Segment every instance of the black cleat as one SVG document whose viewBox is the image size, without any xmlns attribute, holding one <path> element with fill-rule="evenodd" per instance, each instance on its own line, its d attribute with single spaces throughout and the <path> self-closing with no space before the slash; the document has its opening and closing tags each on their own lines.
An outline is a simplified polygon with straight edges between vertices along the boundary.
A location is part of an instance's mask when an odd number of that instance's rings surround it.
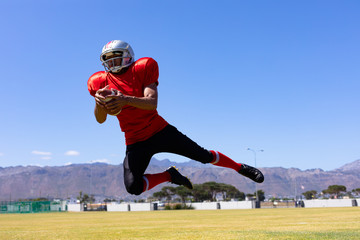
<svg viewBox="0 0 360 240">
<path fill-rule="evenodd" d="M 242 166 L 240 170 L 239 169 L 239 173 L 246 177 L 247 177 L 254 181 L 258 183 L 262 183 L 264 181 L 264 177 L 261 171 L 255 168 L 245 164 L 242 164 Z"/>
<path fill-rule="evenodd" d="M 169 173 L 171 177 L 171 183 L 179 185 L 182 185 L 189 189 L 193 189 L 193 188 L 192 184 L 188 178 L 180 174 L 178 170 L 175 166 L 173 166 L 169 168 L 165 171 L 169 172 Z"/>
</svg>

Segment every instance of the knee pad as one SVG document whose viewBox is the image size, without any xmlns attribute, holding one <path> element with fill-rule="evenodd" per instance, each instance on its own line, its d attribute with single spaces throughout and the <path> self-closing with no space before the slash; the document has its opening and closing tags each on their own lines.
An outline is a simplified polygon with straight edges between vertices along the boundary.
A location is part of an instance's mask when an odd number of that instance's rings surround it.
<svg viewBox="0 0 360 240">
<path fill-rule="evenodd" d="M 197 161 L 204 164 L 207 164 L 212 162 L 214 157 L 212 153 L 211 152 L 211 151 L 206 150 L 206 153 L 204 153 L 204 157 L 203 157 L 198 160 Z"/>
<path fill-rule="evenodd" d="M 130 182 L 125 182 L 126 189 L 128 193 L 135 195 L 140 195 L 143 191 L 143 182 L 142 177 L 140 181 L 139 180 Z"/>
</svg>

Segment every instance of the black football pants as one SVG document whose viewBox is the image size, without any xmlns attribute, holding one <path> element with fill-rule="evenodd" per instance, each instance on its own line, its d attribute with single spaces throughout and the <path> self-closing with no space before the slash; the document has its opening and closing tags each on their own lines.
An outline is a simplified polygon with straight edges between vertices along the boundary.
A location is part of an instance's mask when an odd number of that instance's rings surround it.
<svg viewBox="0 0 360 240">
<path fill-rule="evenodd" d="M 132 194 L 138 195 L 142 193 L 143 189 L 143 176 L 145 171 L 148 166 L 153 155 L 157 153 L 165 152 L 177 154 L 204 163 L 210 163 L 213 159 L 212 153 L 201 147 L 196 143 L 176 129 L 173 125 L 168 125 L 162 130 L 146 140 L 127 146 L 126 151 L 126 156 L 123 163 L 124 169 L 124 181 L 127 191 Z"/>
</svg>

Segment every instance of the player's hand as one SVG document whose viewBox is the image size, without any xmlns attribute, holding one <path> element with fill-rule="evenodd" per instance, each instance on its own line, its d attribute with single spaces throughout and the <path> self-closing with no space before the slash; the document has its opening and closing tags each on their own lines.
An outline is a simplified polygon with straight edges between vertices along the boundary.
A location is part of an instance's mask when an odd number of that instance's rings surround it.
<svg viewBox="0 0 360 240">
<path fill-rule="evenodd" d="M 120 91 L 116 90 L 116 95 L 109 96 L 109 98 L 112 98 L 112 100 L 106 103 L 105 102 L 105 107 L 110 114 L 114 114 L 120 111 L 128 102 L 128 97 L 122 94 Z"/>
<path fill-rule="evenodd" d="M 105 86 L 104 88 L 100 89 L 96 92 L 95 97 L 96 104 L 105 109 L 106 104 L 104 100 L 105 100 L 105 97 L 100 94 L 103 92 L 105 91 L 103 90 L 109 89 L 109 85 Z"/>
</svg>

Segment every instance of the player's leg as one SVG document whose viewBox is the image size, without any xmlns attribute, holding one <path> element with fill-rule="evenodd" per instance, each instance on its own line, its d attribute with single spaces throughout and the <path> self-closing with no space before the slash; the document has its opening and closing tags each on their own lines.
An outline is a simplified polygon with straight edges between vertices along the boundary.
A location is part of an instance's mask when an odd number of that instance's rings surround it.
<svg viewBox="0 0 360 240">
<path fill-rule="evenodd" d="M 175 166 L 171 166 L 173 167 L 170 167 L 165 171 L 161 173 L 153 174 L 144 174 L 144 190 L 142 191 L 147 191 L 160 184 L 166 182 L 170 182 L 177 185 L 182 185 L 188 188 L 189 189 L 193 189 L 193 188 L 192 184 L 188 178 L 182 175 L 181 174 Z"/>
<path fill-rule="evenodd" d="M 238 163 L 233 160 L 220 152 L 211 150 L 210 152 L 212 153 L 213 157 L 213 161 L 209 162 L 214 165 L 233 169 L 244 176 L 245 176 L 258 183 L 262 183 L 264 181 L 264 177 L 260 170 L 257 169 L 251 166 L 247 165 L 243 163 Z"/>
<path fill-rule="evenodd" d="M 146 141 L 127 146 L 126 156 L 123 164 L 124 168 L 124 181 L 127 191 L 132 194 L 138 195 L 143 192 L 147 191 L 160 184 L 166 182 L 171 182 L 179 185 L 183 185 L 191 189 L 192 185 L 190 181 L 179 173 L 176 168 L 172 167 L 163 172 L 154 174 L 143 174 L 148 166 L 152 156 L 156 153 L 156 144 L 150 139 L 146 140 Z"/>
<path fill-rule="evenodd" d="M 153 174 L 144 174 L 143 177 L 143 192 L 147 191 L 160 184 L 166 182 L 170 182 L 171 180 L 171 176 L 169 172 L 168 171 L 164 171 L 164 172 Z"/>
<path fill-rule="evenodd" d="M 142 193 L 144 188 L 143 177 L 145 171 L 149 163 L 151 156 L 149 157 L 145 151 L 137 151 L 138 147 L 134 144 L 134 145 L 127 146 L 126 155 L 123 163 L 124 173 L 124 183 L 127 191 L 131 194 L 138 195 Z"/>
<path fill-rule="evenodd" d="M 162 142 L 162 151 L 167 152 L 175 153 L 203 163 L 210 163 L 214 165 L 233 169 L 237 172 L 251 179 L 256 182 L 260 183 L 264 181 L 264 177 L 262 173 L 257 169 L 248 165 L 235 162 L 235 161 L 223 154 L 217 151 L 209 151 L 200 146 L 195 142 L 172 126 L 168 126 L 163 133 L 163 139 L 166 140 Z"/>
<path fill-rule="evenodd" d="M 126 155 L 123 165 L 124 167 L 124 181 L 127 191 L 132 194 L 138 195 L 145 191 L 149 190 L 160 183 L 167 182 L 170 180 L 170 174 L 166 171 L 161 173 L 155 174 L 143 174 L 148 166 L 152 156 L 153 156 L 153 151 L 151 147 L 148 143 L 148 141 L 144 141 L 127 146 Z"/>
<path fill-rule="evenodd" d="M 145 174 L 144 177 L 146 189 L 144 190 L 149 190 L 155 186 L 161 183 L 166 182 L 170 182 L 178 185 L 182 185 L 189 189 L 193 188 L 192 184 L 189 179 L 181 174 L 175 166 L 171 166 L 165 171 L 161 173 L 153 174 Z M 166 133 L 169 126 L 167 127 L 154 135 L 147 140 L 146 141 L 150 147 L 153 155 L 157 153 L 163 152 L 163 143 L 168 141 L 163 137 L 168 135 Z"/>
<path fill-rule="evenodd" d="M 154 139 L 157 143 L 157 152 L 167 152 L 177 154 L 200 162 L 205 164 L 213 161 L 213 155 L 211 152 L 200 146 L 195 142 L 179 131 L 172 125 L 169 125 L 160 132 L 154 136 Z"/>
</svg>

